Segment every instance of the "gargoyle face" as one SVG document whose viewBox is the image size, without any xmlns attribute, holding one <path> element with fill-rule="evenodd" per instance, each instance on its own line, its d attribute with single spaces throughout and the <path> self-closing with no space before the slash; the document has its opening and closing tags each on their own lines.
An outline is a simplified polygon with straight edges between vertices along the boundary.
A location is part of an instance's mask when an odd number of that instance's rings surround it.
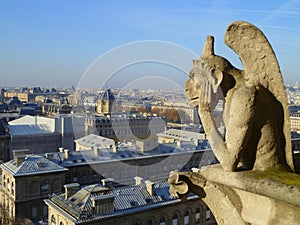
<svg viewBox="0 0 300 225">
<path fill-rule="evenodd" d="M 218 92 L 220 92 L 219 85 L 222 79 L 215 75 L 222 72 L 213 70 L 202 60 L 193 61 L 194 66 L 190 72 L 189 78 L 185 84 L 185 91 L 187 96 L 189 100 L 189 104 L 193 107 L 199 106 L 199 99 L 201 94 L 205 96 L 207 102 L 213 107 L 217 104 L 218 98 Z"/>
</svg>

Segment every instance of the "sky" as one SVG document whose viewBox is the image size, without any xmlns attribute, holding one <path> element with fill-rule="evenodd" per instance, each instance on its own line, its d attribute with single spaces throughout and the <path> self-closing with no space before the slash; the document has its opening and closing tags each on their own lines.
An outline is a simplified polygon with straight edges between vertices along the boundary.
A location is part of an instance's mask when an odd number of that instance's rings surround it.
<svg viewBox="0 0 300 225">
<path fill-rule="evenodd" d="M 188 70 L 192 67 L 191 60 L 201 55 L 204 42 L 207 35 L 213 35 L 215 39 L 215 53 L 225 57 L 237 67 L 243 68 L 237 55 L 223 43 L 226 27 L 235 20 L 244 20 L 253 24 L 260 28 L 268 38 L 277 56 L 285 83 L 292 85 L 299 80 L 300 44 L 300 0 L 254 0 L 250 1 L 232 0 L 164 0 L 140 1 L 63 0 L 0 0 L 0 87 L 20 86 L 63 87 L 89 87 L 94 88 L 106 86 L 123 88 L 136 84 L 142 86 L 141 79 L 147 88 L 160 87 L 172 82 L 174 87 L 182 86 L 187 78 Z"/>
</svg>

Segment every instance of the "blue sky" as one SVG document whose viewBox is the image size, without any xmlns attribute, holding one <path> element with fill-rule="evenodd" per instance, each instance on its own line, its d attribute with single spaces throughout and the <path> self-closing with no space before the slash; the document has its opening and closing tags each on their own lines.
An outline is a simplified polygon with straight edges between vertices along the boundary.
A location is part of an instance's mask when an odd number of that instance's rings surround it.
<svg viewBox="0 0 300 225">
<path fill-rule="evenodd" d="M 77 86 L 80 81 L 92 64 L 107 53 L 127 43 L 138 42 L 145 40 L 155 40 L 173 43 L 200 56 L 206 35 L 213 35 L 216 39 L 215 52 L 226 57 L 236 66 L 241 67 L 238 57 L 223 43 L 223 38 L 227 25 L 236 20 L 245 20 L 259 27 L 265 33 L 277 55 L 283 75 L 285 83 L 293 85 L 299 78 L 300 46 L 300 0 L 285 1 L 281 0 L 254 0 L 250 1 L 220 0 L 211 1 L 205 0 L 175 0 L 129 1 L 53 0 L 49 1 L 37 0 L 18 1 L 10 0 L 0 0 L 0 73 L 1 79 L 0 86 L 21 86 L 64 87 Z M 115 86 L 124 86 L 138 77 L 128 79 L 128 73 L 143 73 L 147 69 L 147 74 L 142 76 L 164 76 L 169 73 L 174 73 L 173 77 L 179 76 L 173 68 L 150 68 L 148 62 L 147 66 L 140 66 L 123 71 L 115 82 L 124 81 Z M 99 73 L 98 80 L 104 80 L 112 74 Z M 190 64 L 190 57 L 183 58 Z M 182 85 L 182 80 L 175 81 Z M 117 55 L 115 61 L 119 60 Z M 142 49 L 138 51 L 146 51 Z"/>
</svg>

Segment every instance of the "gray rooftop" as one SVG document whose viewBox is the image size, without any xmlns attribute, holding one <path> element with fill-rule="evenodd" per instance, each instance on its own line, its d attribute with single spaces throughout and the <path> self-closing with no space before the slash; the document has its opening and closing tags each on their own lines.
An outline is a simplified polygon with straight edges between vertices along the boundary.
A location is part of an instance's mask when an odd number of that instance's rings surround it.
<svg viewBox="0 0 300 225">
<path fill-rule="evenodd" d="M 201 133 L 199 133 L 187 131 L 175 129 L 170 129 L 163 132 L 162 132 L 156 135 L 159 137 L 171 138 L 172 139 L 184 141 L 201 140 L 206 139 L 205 136 L 205 134 Z"/>
<path fill-rule="evenodd" d="M 48 125 L 44 124 L 29 124 L 27 125 L 10 125 L 6 126 L 9 128 L 9 133 L 12 135 L 31 135 L 44 134 L 48 134 L 53 133 L 49 127 Z"/>
<path fill-rule="evenodd" d="M 102 136 L 91 134 L 88 135 L 83 137 L 75 140 L 76 144 L 78 144 L 82 145 L 91 149 L 96 148 L 94 149 L 101 148 L 110 148 L 115 145 L 115 144 L 114 140 Z"/>
<path fill-rule="evenodd" d="M 63 172 L 68 170 L 61 166 L 49 160 L 42 156 L 36 155 L 26 155 L 17 157 L 25 157 L 24 161 L 18 164 L 17 166 L 17 160 L 19 159 L 14 159 L 1 165 L 1 167 L 11 173 L 14 177 L 19 176 L 24 176 L 40 174 L 47 173 L 59 172 L 59 171 Z"/>
<path fill-rule="evenodd" d="M 139 185 L 122 187 L 111 189 L 106 188 L 99 184 L 95 184 L 87 186 L 78 191 L 67 199 L 65 199 L 65 194 L 57 195 L 53 194 L 46 202 L 74 220 L 75 220 L 77 225 L 88 221 L 95 221 L 107 217 L 111 217 L 119 214 L 123 214 L 140 210 L 144 210 L 144 207 L 158 207 L 170 203 L 180 201 L 172 197 L 169 192 L 169 185 L 167 181 L 162 181 L 154 184 L 153 196 L 147 191 L 145 183 Z M 96 198 L 111 198 L 113 202 L 113 211 L 99 214 L 95 214 L 92 205 L 92 201 Z"/>
</svg>

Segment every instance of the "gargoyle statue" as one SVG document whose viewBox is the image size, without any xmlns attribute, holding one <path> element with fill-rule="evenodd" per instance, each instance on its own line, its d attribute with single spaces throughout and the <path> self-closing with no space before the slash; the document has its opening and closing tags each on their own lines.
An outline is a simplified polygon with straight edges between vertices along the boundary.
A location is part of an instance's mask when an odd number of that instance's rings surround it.
<svg viewBox="0 0 300 225">
<path fill-rule="evenodd" d="M 190 79 L 186 82 L 185 91 L 193 106 L 198 106 L 198 112 L 214 154 L 226 171 L 236 171 L 240 169 L 265 171 L 270 170 L 294 170 L 292 157 L 289 116 L 286 93 L 277 59 L 265 35 L 255 26 L 243 21 L 236 21 L 228 26 L 225 36 L 225 43 L 238 54 L 245 70 L 236 69 L 227 59 L 214 54 L 214 40 L 213 36 L 208 36 L 201 57 L 194 61 L 194 66 L 190 73 Z M 213 119 L 212 112 L 221 96 L 224 98 L 224 111 L 223 115 L 226 132 L 224 138 L 219 132 Z"/>
</svg>

